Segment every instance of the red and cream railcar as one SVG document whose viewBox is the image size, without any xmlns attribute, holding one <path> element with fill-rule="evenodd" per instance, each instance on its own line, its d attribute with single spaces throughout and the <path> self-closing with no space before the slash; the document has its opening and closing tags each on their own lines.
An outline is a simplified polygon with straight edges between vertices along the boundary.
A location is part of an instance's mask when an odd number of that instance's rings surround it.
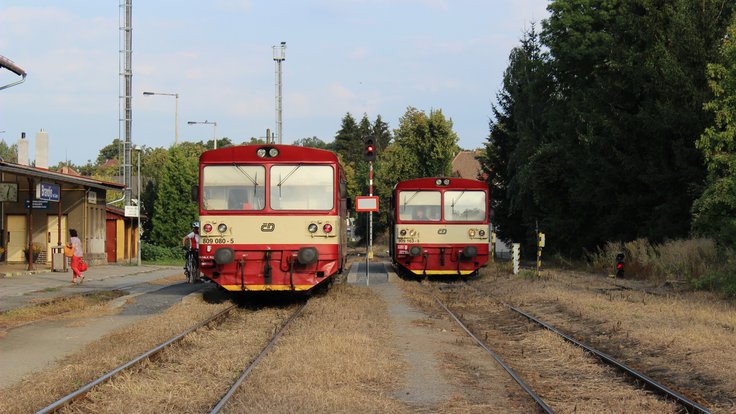
<svg viewBox="0 0 736 414">
<path fill-rule="evenodd" d="M 393 189 L 389 217 L 390 225 L 389 250 L 394 265 L 417 276 L 450 276 L 454 275 L 464 277 L 473 274 L 488 261 L 489 247 L 488 188 L 486 183 L 476 180 L 457 178 L 418 178 L 399 182 Z"/>
<path fill-rule="evenodd" d="M 199 165 L 199 210 L 201 226 L 200 269 L 204 275 L 229 291 L 304 291 L 326 282 L 344 268 L 347 242 L 344 226 L 346 215 L 346 183 L 344 173 L 336 155 L 330 151 L 289 145 L 242 145 L 207 151 L 201 155 Z"/>
</svg>

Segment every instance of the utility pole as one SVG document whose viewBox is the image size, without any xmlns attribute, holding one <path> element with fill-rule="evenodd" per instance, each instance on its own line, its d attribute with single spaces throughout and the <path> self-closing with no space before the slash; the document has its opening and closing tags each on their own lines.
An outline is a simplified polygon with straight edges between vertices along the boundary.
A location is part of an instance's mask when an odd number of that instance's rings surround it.
<svg viewBox="0 0 736 414">
<path fill-rule="evenodd" d="M 281 42 L 279 46 L 273 46 L 273 59 L 276 63 L 276 112 L 277 128 L 276 132 L 278 144 L 282 144 L 282 136 L 283 138 L 282 129 L 282 63 L 285 59 L 286 42 Z"/>
</svg>

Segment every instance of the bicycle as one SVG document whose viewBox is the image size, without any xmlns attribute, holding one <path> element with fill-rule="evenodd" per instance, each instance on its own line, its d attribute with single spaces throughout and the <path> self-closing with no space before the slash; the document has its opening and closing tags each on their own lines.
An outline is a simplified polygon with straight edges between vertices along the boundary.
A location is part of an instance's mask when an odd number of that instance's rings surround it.
<svg viewBox="0 0 736 414">
<path fill-rule="evenodd" d="M 196 283 L 199 279 L 198 256 L 198 251 L 184 247 L 182 248 L 186 251 L 185 260 L 185 264 L 184 271 L 187 278 L 187 283 Z"/>
</svg>

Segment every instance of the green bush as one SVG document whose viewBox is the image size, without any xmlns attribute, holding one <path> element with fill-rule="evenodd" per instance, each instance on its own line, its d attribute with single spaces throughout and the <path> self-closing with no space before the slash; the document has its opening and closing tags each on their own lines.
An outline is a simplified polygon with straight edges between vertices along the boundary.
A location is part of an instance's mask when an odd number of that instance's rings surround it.
<svg viewBox="0 0 736 414">
<path fill-rule="evenodd" d="M 722 293 L 728 297 L 732 298 L 736 297 L 736 274 L 732 271 L 723 270 L 719 271 L 712 271 L 707 273 L 700 278 L 691 280 L 690 282 L 692 287 L 696 289 L 703 290 L 717 291 Z"/>
<path fill-rule="evenodd" d="M 169 246 L 159 246 L 143 242 L 141 244 L 141 259 L 147 261 L 164 261 L 181 260 L 184 255 L 183 251 L 180 246 L 173 247 Z"/>
</svg>

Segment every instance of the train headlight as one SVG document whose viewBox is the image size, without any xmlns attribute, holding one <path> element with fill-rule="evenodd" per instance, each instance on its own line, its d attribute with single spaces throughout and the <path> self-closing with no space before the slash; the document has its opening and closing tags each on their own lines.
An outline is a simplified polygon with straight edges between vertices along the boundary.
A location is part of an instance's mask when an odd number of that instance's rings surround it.
<svg viewBox="0 0 736 414">
<path fill-rule="evenodd" d="M 410 232 L 409 233 L 410 237 L 412 237 L 416 236 L 416 230 L 412 229 L 408 231 Z"/>
<path fill-rule="evenodd" d="M 268 151 L 268 156 L 272 158 L 277 156 L 279 154 L 279 150 L 276 148 L 270 148 Z"/>
<path fill-rule="evenodd" d="M 406 229 L 401 229 L 399 233 L 401 237 L 402 236 L 406 236 L 407 232 Z"/>
<path fill-rule="evenodd" d="M 208 223 L 203 226 L 203 230 L 207 233 L 208 233 L 212 231 L 212 225 Z"/>
<path fill-rule="evenodd" d="M 266 154 L 266 149 L 264 148 L 259 148 L 256 153 L 258 157 L 263 158 L 265 158 Z"/>
<path fill-rule="evenodd" d="M 226 224 L 222 223 L 218 225 L 218 230 L 221 234 L 222 233 L 226 232 L 228 228 Z"/>
<path fill-rule="evenodd" d="M 325 223 L 323 227 L 323 231 L 326 233 L 331 233 L 333 229 L 333 226 L 329 223 Z"/>
<path fill-rule="evenodd" d="M 486 233 L 485 230 L 481 229 L 478 233 L 480 237 L 484 237 Z"/>
<path fill-rule="evenodd" d="M 313 223 L 312 223 L 308 225 L 308 230 L 310 233 L 314 233 L 317 232 L 318 228 L 317 224 Z"/>
<path fill-rule="evenodd" d="M 471 238 L 475 237 L 476 231 L 475 229 L 469 229 L 468 232 L 469 237 Z"/>
</svg>

